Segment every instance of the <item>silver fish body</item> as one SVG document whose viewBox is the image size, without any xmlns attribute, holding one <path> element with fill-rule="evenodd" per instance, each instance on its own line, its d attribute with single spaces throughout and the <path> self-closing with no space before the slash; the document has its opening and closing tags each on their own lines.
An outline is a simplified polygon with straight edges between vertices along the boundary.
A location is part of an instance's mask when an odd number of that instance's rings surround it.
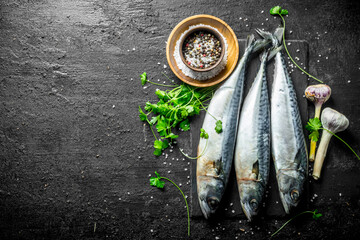
<svg viewBox="0 0 360 240">
<path fill-rule="evenodd" d="M 292 207 L 297 206 L 303 191 L 303 185 L 307 177 L 308 161 L 307 152 L 301 119 L 295 91 L 291 80 L 287 70 L 285 61 L 280 51 L 275 57 L 275 65 L 274 80 L 272 88 L 271 101 L 271 132 L 272 152 L 280 196 L 285 212 L 289 213 Z"/>
<path fill-rule="evenodd" d="M 266 72 L 267 58 L 268 54 L 266 52 L 262 57 L 260 67 L 256 77 L 244 101 L 241 112 L 238 130 L 234 157 L 236 174 L 237 181 L 241 204 L 243 211 L 250 221 L 258 212 L 265 190 L 268 180 L 270 165 L 270 105 L 267 87 Z"/>
<path fill-rule="evenodd" d="M 224 193 L 229 178 L 234 152 L 237 126 L 242 97 L 246 65 L 252 52 L 266 45 L 270 39 L 264 39 L 251 42 L 246 49 L 243 56 L 239 61 L 234 71 L 222 86 L 217 89 L 209 105 L 202 127 L 208 134 L 208 139 L 201 138 L 198 147 L 197 169 L 196 173 L 197 179 L 197 190 L 200 207 L 205 218 L 209 218 L 217 209 Z M 216 120 L 222 120 L 223 133 L 218 133 L 215 130 Z"/>
</svg>

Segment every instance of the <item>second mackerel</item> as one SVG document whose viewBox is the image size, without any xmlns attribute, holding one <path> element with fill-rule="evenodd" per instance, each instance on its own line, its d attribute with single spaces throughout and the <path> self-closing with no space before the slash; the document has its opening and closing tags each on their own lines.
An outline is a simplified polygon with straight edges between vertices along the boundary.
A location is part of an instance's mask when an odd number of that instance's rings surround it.
<svg viewBox="0 0 360 240">
<path fill-rule="evenodd" d="M 235 167 L 241 206 L 247 218 L 251 221 L 253 216 L 257 215 L 259 207 L 263 197 L 268 180 L 270 164 L 270 106 L 267 87 L 266 70 L 268 51 L 261 54 L 261 64 L 256 77 L 244 101 L 240 117 L 235 152 Z"/>
</svg>

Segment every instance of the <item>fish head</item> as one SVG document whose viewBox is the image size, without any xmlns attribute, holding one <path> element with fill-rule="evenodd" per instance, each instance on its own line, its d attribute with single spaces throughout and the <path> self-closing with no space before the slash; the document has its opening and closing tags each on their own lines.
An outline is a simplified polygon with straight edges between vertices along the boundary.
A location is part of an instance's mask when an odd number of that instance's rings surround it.
<svg viewBox="0 0 360 240">
<path fill-rule="evenodd" d="M 298 205 L 303 189 L 303 182 L 304 176 L 299 172 L 295 170 L 285 170 L 287 171 L 283 171 L 278 174 L 278 182 L 280 194 L 280 197 L 286 213 L 289 214 L 292 207 L 296 207 Z"/>
<path fill-rule="evenodd" d="M 207 219 L 216 212 L 225 189 L 224 183 L 220 178 L 209 176 L 200 176 L 198 177 L 197 178 L 197 183 L 198 197 L 201 209 L 202 212 L 206 219 Z"/>
<path fill-rule="evenodd" d="M 239 185 L 240 200 L 243 211 L 249 221 L 251 221 L 253 217 L 257 215 L 259 210 L 262 199 L 263 188 L 259 182 L 254 181 L 250 181 L 248 182 L 239 184 L 238 187 Z"/>
</svg>

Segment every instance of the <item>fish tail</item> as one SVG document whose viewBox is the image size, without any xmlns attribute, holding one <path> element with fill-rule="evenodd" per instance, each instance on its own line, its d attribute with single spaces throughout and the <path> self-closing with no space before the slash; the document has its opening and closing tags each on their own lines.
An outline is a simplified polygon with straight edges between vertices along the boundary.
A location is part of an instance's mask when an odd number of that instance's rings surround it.
<svg viewBox="0 0 360 240">
<path fill-rule="evenodd" d="M 276 31 L 275 29 L 273 36 L 274 34 L 274 38 L 275 36 L 277 40 L 279 45 L 281 44 L 284 31 L 284 28 L 282 27 L 278 27 L 280 28 L 276 28 Z"/>
<path fill-rule="evenodd" d="M 266 50 L 264 50 L 259 56 L 261 62 L 266 61 L 265 59 L 267 59 L 269 55 L 270 50 L 268 49 Z"/>
<path fill-rule="evenodd" d="M 283 49 L 283 46 L 282 45 L 278 47 L 275 47 L 271 48 L 269 53 L 268 56 L 267 60 L 269 61 L 279 52 Z"/>
<path fill-rule="evenodd" d="M 255 36 L 252 34 L 247 36 L 246 47 L 247 48 L 252 44 L 255 42 Z"/>
</svg>

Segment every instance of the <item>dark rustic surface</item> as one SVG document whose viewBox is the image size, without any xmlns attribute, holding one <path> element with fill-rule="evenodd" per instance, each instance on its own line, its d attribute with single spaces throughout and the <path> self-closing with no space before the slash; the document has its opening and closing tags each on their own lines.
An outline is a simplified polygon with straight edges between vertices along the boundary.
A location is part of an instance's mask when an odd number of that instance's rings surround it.
<svg viewBox="0 0 360 240">
<path fill-rule="evenodd" d="M 155 170 L 179 183 L 185 194 L 190 195 L 190 161 L 183 159 L 178 147 L 191 151 L 190 132 L 181 133 L 177 146 L 167 152 L 169 158 L 152 156 L 153 137 L 148 127 L 138 120 L 138 105 L 144 105 L 147 100 L 155 101 L 154 86 L 141 87 L 138 75 L 145 71 L 152 80 L 167 81 L 160 73 L 165 70 L 173 79 L 173 74 L 166 68 L 165 43 L 173 27 L 184 18 L 199 13 L 211 14 L 224 20 L 233 28 L 238 38 L 244 38 L 256 28 L 274 29 L 281 21 L 268 15 L 268 10 L 279 1 L 204 1 L 133 1 L 11 0 L 3 0 L 0 4 L 0 87 L 0 239 L 186 239 L 186 212 L 182 198 L 177 189 L 167 183 L 164 192 L 149 186 L 148 178 Z M 327 105 L 345 114 L 350 120 L 349 129 L 339 135 L 359 153 L 360 145 L 360 103 L 359 99 L 360 55 L 360 1 L 286 1 L 283 6 L 291 13 L 287 18 L 287 39 L 305 39 L 309 44 L 309 71 L 332 86 L 333 94 Z M 316 222 L 308 215 L 289 225 L 278 235 L 279 239 L 353 239 L 360 234 L 360 163 L 348 149 L 336 139 L 332 139 L 321 180 L 309 183 L 308 206 L 299 208 L 296 212 L 317 208 L 325 215 Z M 191 220 L 192 239 L 265 239 L 291 216 L 275 217 L 264 215 L 251 224 L 239 218 L 220 217 L 207 221 L 200 217 Z M 309 105 L 310 117 L 314 107 Z"/>
</svg>

